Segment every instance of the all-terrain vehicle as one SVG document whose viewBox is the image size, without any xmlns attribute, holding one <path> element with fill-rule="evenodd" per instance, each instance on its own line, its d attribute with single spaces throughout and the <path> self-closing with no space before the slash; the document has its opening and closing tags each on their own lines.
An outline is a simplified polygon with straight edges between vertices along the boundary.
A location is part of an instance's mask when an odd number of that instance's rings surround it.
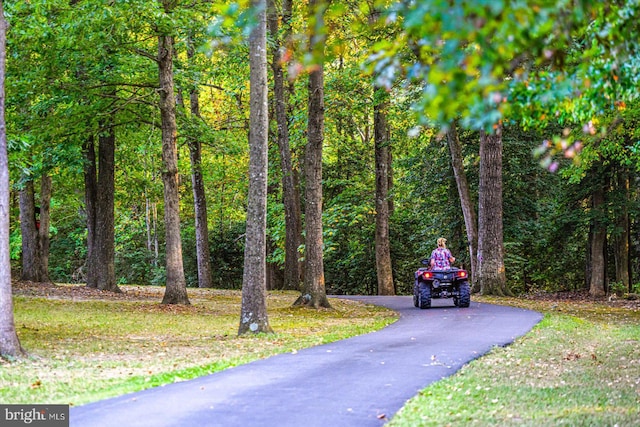
<svg viewBox="0 0 640 427">
<path fill-rule="evenodd" d="M 469 307 L 470 303 L 470 287 L 468 281 L 468 274 L 466 270 L 457 268 L 452 268 L 444 270 L 434 270 L 429 267 L 421 267 L 415 273 L 415 279 L 413 293 L 414 306 L 423 309 L 431 308 L 431 298 L 453 298 L 454 305 L 458 307 Z M 430 259 L 423 259 L 421 264 L 430 265 Z"/>
</svg>

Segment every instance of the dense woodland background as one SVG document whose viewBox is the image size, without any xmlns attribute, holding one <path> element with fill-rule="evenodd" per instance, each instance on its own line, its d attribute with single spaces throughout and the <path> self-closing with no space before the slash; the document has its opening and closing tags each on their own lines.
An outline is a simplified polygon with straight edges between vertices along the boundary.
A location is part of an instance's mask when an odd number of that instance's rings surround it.
<svg viewBox="0 0 640 427">
<path fill-rule="evenodd" d="M 196 230 L 199 180 L 204 191 L 206 238 L 209 247 L 210 279 L 199 285 L 235 289 L 242 287 L 249 162 L 249 46 L 245 39 L 255 17 L 244 8 L 219 2 L 77 1 L 5 1 L 5 14 L 10 25 L 7 35 L 6 113 L 11 179 L 11 258 L 15 278 L 84 284 L 91 268 L 88 240 L 92 234 L 113 231 L 115 284 L 166 284 L 166 242 L 163 188 L 163 121 L 159 107 L 158 33 L 171 32 L 178 152 L 177 161 L 180 231 L 186 285 L 199 286 Z M 376 264 L 376 209 L 375 108 L 381 96 L 388 96 L 385 106 L 390 164 L 389 185 L 389 239 L 395 293 L 410 294 L 415 268 L 430 254 L 438 237 L 445 236 L 460 265 L 471 268 L 467 237 L 447 136 L 436 119 L 426 120 L 422 85 L 411 81 L 409 68 L 382 91 L 375 81 L 369 59 L 385 40 L 395 40 L 396 56 L 409 63 L 417 57 L 410 35 L 403 39 L 399 22 L 387 19 L 387 25 L 371 25 L 378 11 L 372 4 L 335 0 L 324 10 L 324 88 L 324 130 L 322 161 L 324 268 L 327 294 L 374 294 L 378 292 Z M 639 273 L 640 233 L 638 221 L 638 102 L 606 98 L 600 115 L 582 119 L 556 113 L 542 103 L 527 111 L 545 93 L 559 105 L 567 94 L 560 85 L 545 87 L 540 79 L 536 99 L 527 101 L 525 93 L 514 91 L 511 115 L 502 117 L 504 264 L 509 292 L 588 290 L 595 260 L 603 259 L 606 291 L 632 291 Z M 285 278 L 285 206 L 283 202 L 283 178 L 295 186 L 303 222 L 305 205 L 305 148 L 309 138 L 308 103 L 309 74 L 315 67 L 308 31 L 310 19 L 306 3 L 282 1 L 271 9 L 268 44 L 270 108 L 267 243 L 269 289 L 293 288 Z M 481 128 L 462 121 L 457 128 L 472 204 L 478 206 Z M 283 177 L 283 154 L 278 144 L 277 99 L 285 99 L 291 177 Z M 44 272 L 34 273 L 24 262 L 25 251 L 48 249 Z M 114 220 L 93 230 L 87 224 L 101 216 L 100 207 L 112 197 Z M 454 92 L 430 106 L 443 109 L 467 101 Z M 281 64 L 284 96 L 274 97 L 274 64 Z M 114 165 L 113 189 L 108 185 L 110 165 Z M 576 36 L 574 49 L 586 49 Z M 102 147 L 113 145 L 113 159 Z"/>
</svg>

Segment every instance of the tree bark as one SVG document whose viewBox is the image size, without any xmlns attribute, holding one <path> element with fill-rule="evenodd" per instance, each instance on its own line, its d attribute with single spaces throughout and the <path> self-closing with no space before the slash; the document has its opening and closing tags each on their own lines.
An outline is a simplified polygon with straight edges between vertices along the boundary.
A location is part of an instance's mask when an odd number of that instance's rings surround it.
<svg viewBox="0 0 640 427">
<path fill-rule="evenodd" d="M 114 207 L 115 181 L 115 130 L 113 126 L 113 117 L 111 116 L 108 121 L 102 121 L 98 139 L 98 165 L 96 169 L 96 159 L 93 138 L 86 142 L 84 147 L 85 165 L 85 208 L 87 212 L 88 244 L 87 269 L 87 286 L 97 289 L 120 293 L 120 289 L 117 285 L 115 277 L 115 228 Z"/>
<path fill-rule="evenodd" d="M 4 17 L 2 2 L 0 2 L 0 357 L 18 358 L 25 354 L 17 335 L 14 321 L 10 257 L 10 214 L 9 210 L 10 196 L 10 185 L 5 116 L 5 82 L 6 60 L 6 37 L 7 23 Z"/>
<path fill-rule="evenodd" d="M 384 89 L 376 88 L 374 95 L 374 134 L 375 156 L 376 190 L 375 204 L 376 208 L 376 226 L 375 237 L 376 265 L 378 288 L 378 295 L 395 295 L 390 247 L 389 224 L 390 215 L 389 202 L 389 178 L 391 167 L 389 128 L 387 122 L 388 94 Z"/>
<path fill-rule="evenodd" d="M 615 238 L 615 252 L 616 282 L 620 283 L 631 293 L 630 243 L 630 219 L 628 207 L 626 203 L 630 198 L 630 180 L 628 170 L 621 170 L 618 176 L 618 191 L 623 192 L 625 202 L 617 216 L 617 228 L 618 232 Z"/>
<path fill-rule="evenodd" d="M 447 132 L 447 137 L 452 161 L 452 165 L 459 195 L 466 231 L 468 247 L 470 258 L 471 280 L 474 285 L 474 290 L 479 292 L 479 288 L 476 287 L 477 283 L 477 256 L 478 234 L 476 213 L 472 202 L 470 189 L 463 164 L 462 150 L 457 131 L 457 122 L 454 121 L 450 126 Z"/>
<path fill-rule="evenodd" d="M 288 110 L 288 96 L 285 87 L 281 48 L 282 50 L 282 40 L 286 40 L 290 37 L 291 31 L 290 25 L 292 0 L 282 0 L 282 15 L 283 36 L 279 37 L 278 16 L 274 0 L 268 0 L 268 25 L 270 36 L 274 41 L 272 51 L 272 61 L 271 66 L 273 71 L 275 112 L 277 127 L 277 137 L 282 175 L 283 200 L 285 215 L 285 234 L 284 289 L 293 290 L 300 290 L 302 267 L 298 250 L 303 242 L 300 202 L 300 198 L 293 168 L 289 139 Z"/>
<path fill-rule="evenodd" d="M 147 249 L 149 253 L 153 255 L 152 261 L 152 265 L 155 269 L 158 264 L 159 248 L 157 230 L 157 224 L 158 220 L 157 215 L 157 202 L 151 202 L 148 194 L 145 189 L 145 220 L 147 239 Z"/>
<path fill-rule="evenodd" d="M 44 173 L 41 178 L 40 205 L 40 223 L 38 229 L 38 247 L 40 255 L 40 261 L 38 267 L 38 275 L 41 282 L 50 282 L 48 271 L 49 261 L 50 235 L 50 206 L 52 190 L 52 178 L 46 173 Z"/>
<path fill-rule="evenodd" d="M 192 173 L 192 183 L 194 199 L 195 215 L 196 246 L 198 279 L 198 286 L 201 288 L 209 288 L 213 286 L 212 281 L 208 228 L 208 220 L 206 198 L 204 183 L 201 164 L 201 143 L 199 139 L 195 138 L 189 140 L 189 148 Z M 197 86 L 190 91 L 190 109 L 192 118 L 200 119 L 199 96 Z M 188 49 L 187 56 L 191 59 L 195 54 L 194 48 L 190 44 Z"/>
<path fill-rule="evenodd" d="M 96 213 L 94 250 L 98 252 L 96 258 L 97 265 L 94 270 L 97 277 L 97 289 L 115 292 L 121 292 L 117 285 L 115 275 L 115 221 L 114 214 L 115 176 L 115 132 L 113 120 L 113 116 L 111 116 L 108 123 L 104 123 L 106 128 L 102 129 L 98 138 L 98 177 Z"/>
<path fill-rule="evenodd" d="M 83 146 L 84 166 L 85 200 L 85 207 L 87 231 L 87 252 L 86 269 L 87 287 L 97 288 L 97 277 L 94 270 L 97 265 L 95 248 L 96 234 L 96 220 L 97 188 L 97 176 L 96 159 L 94 137 L 90 136 L 85 142 Z"/>
<path fill-rule="evenodd" d="M 479 194 L 478 223 L 478 250 L 477 254 L 478 280 L 482 294 L 491 295 L 512 295 L 506 285 L 506 276 L 504 264 L 503 229 L 502 219 L 503 215 L 502 196 L 502 128 L 500 124 L 493 134 L 481 133 L 480 146 L 480 171 Z"/>
<path fill-rule="evenodd" d="M 21 280 L 39 282 L 38 270 L 37 266 L 39 263 L 36 218 L 36 214 L 34 198 L 34 182 L 30 180 L 25 182 L 24 186 L 19 193 L 20 217 L 20 221 L 22 240 L 22 271 Z"/>
<path fill-rule="evenodd" d="M 592 211 L 594 215 L 593 222 L 593 231 L 591 235 L 590 250 L 590 268 L 589 295 L 597 297 L 606 295 L 606 260 L 605 256 L 606 250 L 606 238 L 607 230 L 606 223 L 600 218 L 604 218 L 605 200 L 605 191 L 604 186 L 599 185 L 592 194 Z"/>
<path fill-rule="evenodd" d="M 27 181 L 19 192 L 20 208 L 20 218 L 22 241 L 22 272 L 21 279 L 25 281 L 40 282 L 48 282 L 49 230 L 50 219 L 49 212 L 51 193 L 51 178 L 45 174 L 41 177 L 40 206 L 36 207 L 33 181 Z"/>
<path fill-rule="evenodd" d="M 305 253 L 304 282 L 302 294 L 293 305 L 304 305 L 315 308 L 326 307 L 331 307 L 326 295 L 323 259 L 322 189 L 322 157 L 324 133 L 324 83 L 323 70 L 325 37 L 323 31 L 324 22 L 323 15 L 327 5 L 322 0 L 311 0 L 309 4 L 310 30 L 310 50 L 316 63 L 309 75 L 308 96 L 308 133 L 305 151 L 305 180 L 306 184 L 305 205 Z"/>
<path fill-rule="evenodd" d="M 162 140 L 162 156 L 163 166 L 162 177 L 164 189 L 164 203 L 166 243 L 166 286 L 162 304 L 190 304 L 187 294 L 182 255 L 182 248 L 180 231 L 177 144 L 176 105 L 174 90 L 173 65 L 174 37 L 170 35 L 159 35 L 158 40 L 159 98 L 159 105 L 161 118 Z M 165 13 L 170 13 L 172 2 L 167 0 L 161 0 Z"/>
<path fill-rule="evenodd" d="M 249 180 L 246 233 L 242 293 L 241 315 L 238 334 L 272 332 L 268 319 L 266 301 L 266 220 L 267 198 L 268 152 L 268 103 L 266 35 L 266 0 L 253 0 L 252 5 L 258 11 L 258 23 L 251 33 L 249 40 L 250 68 L 250 83 Z"/>
</svg>

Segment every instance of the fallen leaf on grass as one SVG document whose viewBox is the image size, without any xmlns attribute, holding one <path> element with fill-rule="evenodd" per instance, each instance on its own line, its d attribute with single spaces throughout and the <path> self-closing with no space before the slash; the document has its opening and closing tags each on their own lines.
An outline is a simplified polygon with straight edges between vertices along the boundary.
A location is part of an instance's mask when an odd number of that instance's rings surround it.
<svg viewBox="0 0 640 427">
<path fill-rule="evenodd" d="M 582 356 L 578 353 L 569 352 L 564 358 L 564 360 L 571 361 L 580 359 Z"/>
</svg>

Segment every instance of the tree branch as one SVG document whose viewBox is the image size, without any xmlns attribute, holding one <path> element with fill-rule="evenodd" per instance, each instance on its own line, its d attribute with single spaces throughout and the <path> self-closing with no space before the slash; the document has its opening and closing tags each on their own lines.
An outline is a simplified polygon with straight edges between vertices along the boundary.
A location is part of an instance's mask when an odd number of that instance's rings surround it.
<svg viewBox="0 0 640 427">
<path fill-rule="evenodd" d="M 157 56 L 150 53 L 145 50 L 139 48 L 135 48 L 134 51 L 140 55 L 149 59 L 150 59 L 158 64 L 159 60 Z"/>
</svg>

